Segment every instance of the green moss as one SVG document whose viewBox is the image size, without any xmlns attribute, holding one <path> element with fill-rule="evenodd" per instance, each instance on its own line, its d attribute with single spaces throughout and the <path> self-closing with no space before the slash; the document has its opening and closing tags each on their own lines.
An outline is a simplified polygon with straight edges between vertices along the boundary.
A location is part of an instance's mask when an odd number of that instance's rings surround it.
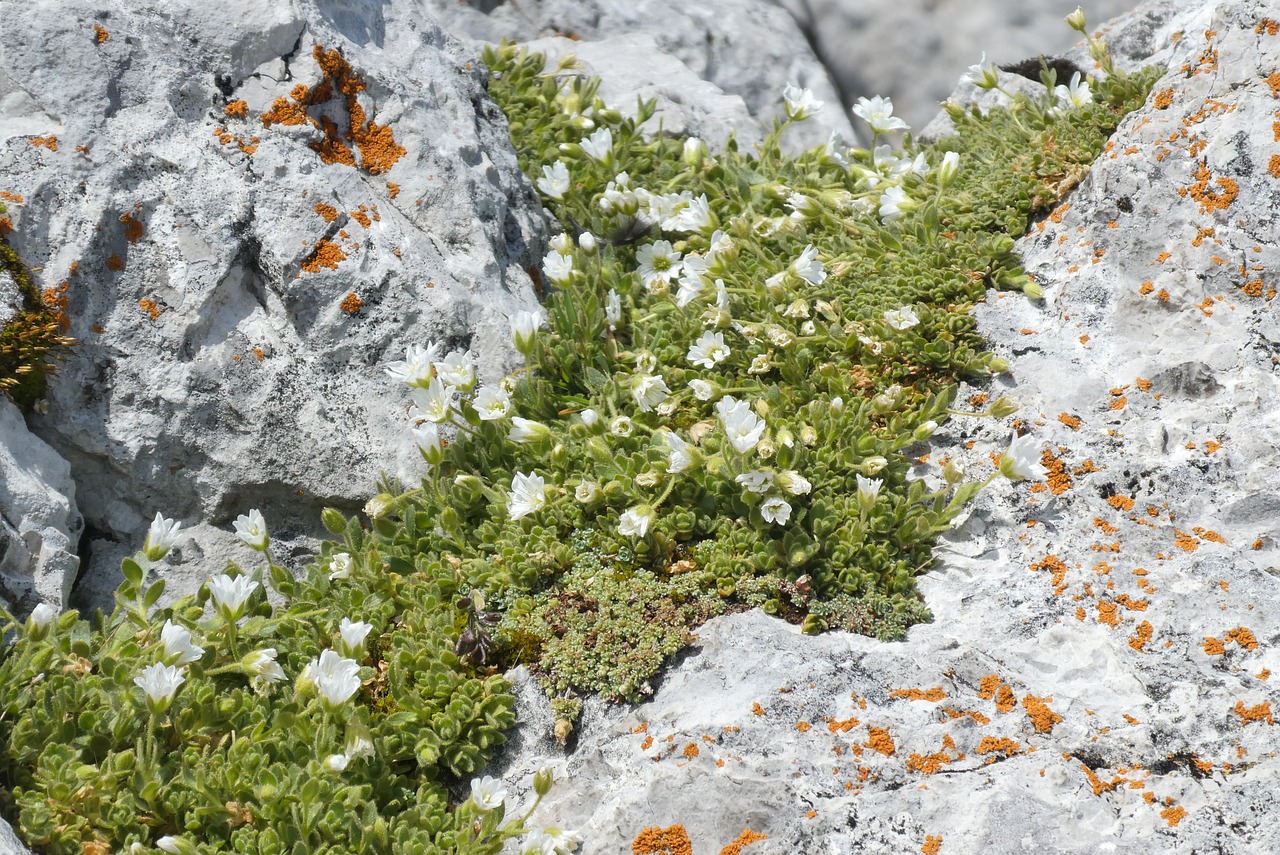
<svg viewBox="0 0 1280 855">
<path fill-rule="evenodd" d="M 0 269 L 14 280 L 23 298 L 22 308 L 0 330 L 0 391 L 9 396 L 18 406 L 27 408 L 43 397 L 47 388 L 48 376 L 56 371 L 55 359 L 63 357 L 74 340 L 63 335 L 61 316 L 55 307 L 47 305 L 21 259 L 4 237 L 0 234 Z M 4 206 L 0 204 L 0 213 L 4 213 Z"/>
</svg>

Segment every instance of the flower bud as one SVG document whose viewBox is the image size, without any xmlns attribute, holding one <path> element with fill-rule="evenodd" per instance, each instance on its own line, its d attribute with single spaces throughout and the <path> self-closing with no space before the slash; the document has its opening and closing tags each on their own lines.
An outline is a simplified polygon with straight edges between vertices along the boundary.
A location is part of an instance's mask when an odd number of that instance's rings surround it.
<svg viewBox="0 0 1280 855">
<path fill-rule="evenodd" d="M 987 366 L 989 372 L 993 374 L 998 374 L 1007 372 L 1009 368 L 1009 363 L 1007 359 L 996 357 L 989 360 Z"/>
<path fill-rule="evenodd" d="M 380 493 L 369 500 L 364 507 L 364 513 L 372 520 L 376 520 L 388 512 L 395 505 L 396 497 L 388 493 Z"/>
<path fill-rule="evenodd" d="M 760 440 L 756 448 L 757 453 L 763 458 L 768 458 L 773 456 L 776 452 L 776 445 L 772 439 L 767 437 Z"/>
<path fill-rule="evenodd" d="M 1078 6 L 1076 10 L 1065 17 L 1065 21 L 1072 29 L 1084 34 L 1086 29 L 1086 18 L 1084 10 Z"/>
<path fill-rule="evenodd" d="M 965 474 L 965 466 L 958 460 L 951 458 L 944 467 L 943 474 L 944 479 L 949 486 L 955 486 L 962 480 Z"/>
<path fill-rule="evenodd" d="M 607 442 L 600 437 L 593 437 L 586 443 L 588 453 L 592 459 L 598 463 L 605 464 L 612 462 L 613 458 L 613 453 Z"/>
<path fill-rule="evenodd" d="M 652 471 L 646 471 L 636 476 L 634 480 L 637 486 L 648 488 L 655 487 L 659 480 L 659 475 Z"/>
<path fill-rule="evenodd" d="M 458 474 L 454 480 L 454 489 L 464 501 L 473 502 L 477 500 L 483 495 L 484 483 L 478 476 L 466 474 Z"/>
<path fill-rule="evenodd" d="M 597 238 L 590 232 L 583 232 L 578 239 L 580 248 L 588 252 L 594 252 L 597 248 Z"/>
<path fill-rule="evenodd" d="M 682 156 L 683 162 L 689 166 L 696 169 L 700 167 L 704 159 L 707 155 L 707 147 L 698 137 L 690 137 L 685 140 L 683 147 Z"/>
<path fill-rule="evenodd" d="M 41 602 L 34 607 L 27 620 L 25 628 L 25 634 L 29 640 L 38 641 L 46 635 L 54 619 L 57 615 L 57 610 L 50 604 Z"/>
<path fill-rule="evenodd" d="M 593 409 L 588 408 L 583 410 L 580 414 L 580 418 L 584 424 L 590 429 L 595 427 L 599 421 L 599 414 Z"/>
<path fill-rule="evenodd" d="M 917 427 L 913 434 L 913 439 L 918 442 L 923 441 L 931 437 L 938 427 L 938 425 L 934 420 L 929 420 Z"/>
<path fill-rule="evenodd" d="M 1029 298 L 1035 300 L 1043 299 L 1043 289 L 1039 284 L 1029 280 L 1023 287 L 1024 294 Z"/>
<path fill-rule="evenodd" d="M 346 518 L 341 512 L 334 508 L 330 507 L 325 507 L 322 512 L 321 519 L 326 530 L 333 534 L 338 534 L 344 531 L 346 527 Z"/>
<path fill-rule="evenodd" d="M 867 457 L 859 467 L 859 469 L 865 476 L 873 476 L 884 470 L 888 464 L 887 459 L 881 456 Z"/>
<path fill-rule="evenodd" d="M 544 767 L 535 774 L 534 781 L 534 791 L 539 796 L 545 796 L 550 789 L 554 780 L 552 770 L 548 767 Z"/>
<path fill-rule="evenodd" d="M 568 455 L 563 443 L 557 443 L 552 449 L 551 454 L 551 458 L 554 465 L 559 466 L 564 466 L 568 459 Z"/>
<path fill-rule="evenodd" d="M 943 188 L 950 186 L 953 182 L 958 173 L 960 164 L 960 155 L 956 152 L 952 151 L 945 154 L 936 174 L 938 183 Z"/>
<path fill-rule="evenodd" d="M 998 419 L 1004 418 L 1014 414 L 1020 409 L 1020 405 L 1013 399 L 1006 396 L 1000 396 L 991 406 L 989 411 L 991 416 Z"/>
<path fill-rule="evenodd" d="M 174 855 L 197 855 L 197 848 L 192 842 L 183 837 L 170 836 L 166 835 L 159 838 L 156 842 L 156 847 L 162 851 Z"/>
<path fill-rule="evenodd" d="M 573 242 L 567 233 L 562 232 L 550 240 L 550 245 L 552 249 L 563 254 L 568 254 L 572 249 Z"/>
<path fill-rule="evenodd" d="M 624 484 L 620 481 L 615 479 L 606 483 L 603 488 L 603 492 L 606 499 L 610 501 L 615 501 L 625 495 L 626 490 Z"/>
<path fill-rule="evenodd" d="M 843 411 L 844 407 L 843 397 L 837 396 L 831 399 L 830 404 L 831 410 L 838 413 Z"/>
<path fill-rule="evenodd" d="M 817 434 L 816 429 L 808 425 L 804 425 L 801 430 L 801 442 L 807 447 L 813 447 L 817 442 Z"/>
<path fill-rule="evenodd" d="M 583 504 L 591 504 L 595 502 L 600 498 L 601 494 L 600 488 L 594 482 L 584 481 L 575 488 L 575 496 L 576 500 Z"/>
</svg>

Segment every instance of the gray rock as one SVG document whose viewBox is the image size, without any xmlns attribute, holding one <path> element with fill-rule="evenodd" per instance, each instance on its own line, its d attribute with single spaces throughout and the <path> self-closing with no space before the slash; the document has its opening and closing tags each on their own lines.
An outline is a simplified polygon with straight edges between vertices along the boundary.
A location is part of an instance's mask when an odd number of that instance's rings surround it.
<svg viewBox="0 0 1280 855">
<path fill-rule="evenodd" d="M 23 297 L 16 283 L 7 271 L 0 271 L 0 329 L 21 310 L 23 303 Z"/>
<path fill-rule="evenodd" d="M 65 608 L 79 567 L 77 548 L 83 525 L 75 500 L 76 490 L 70 474 L 70 466 L 56 451 L 29 431 L 18 408 L 5 397 L 0 396 L 0 595 L 25 613 L 38 602 L 45 602 L 60 609 Z"/>
<path fill-rule="evenodd" d="M 1274 94 L 1265 78 L 1280 65 L 1280 36 L 1270 36 L 1255 3 L 1224 0 L 1194 4 L 1152 2 L 1106 28 L 1126 63 L 1153 55 L 1170 69 L 1146 106 L 1125 119 L 1108 150 L 1056 214 L 1018 244 L 1046 299 L 994 293 L 976 311 L 981 331 L 1014 368 L 986 391 L 1018 397 L 1023 423 L 1061 469 L 1047 486 L 995 481 L 937 550 L 938 565 L 919 581 L 936 619 L 893 645 L 836 633 L 813 639 L 757 612 L 718 618 L 699 629 L 700 645 L 665 674 L 652 700 L 634 709 L 588 705 L 576 751 L 560 757 L 535 740 L 506 767 L 513 794 L 523 794 L 536 767 L 553 759 L 566 779 L 542 804 L 532 822 L 577 827 L 589 853 L 622 851 L 646 827 L 686 826 L 695 851 L 716 851 L 747 828 L 770 835 L 745 852 L 911 853 L 938 852 L 1280 852 L 1274 724 L 1280 655 L 1280 524 L 1276 519 L 1280 390 L 1275 381 L 1275 245 Z M 981 478 L 1008 441 L 1008 428 L 961 416 L 935 435 L 936 457 L 952 456 Z"/>
<path fill-rule="evenodd" d="M 542 211 L 517 165 L 503 117 L 485 94 L 483 71 L 472 52 L 439 28 L 414 0 L 366 4 L 310 0 L 282 3 L 173 4 L 72 1 L 27 3 L 6 9 L 0 42 L 0 174 L 26 204 L 10 208 L 16 231 L 9 238 L 45 288 L 67 280 L 71 331 L 80 343 L 50 386 L 47 414 L 33 417 L 32 428 L 70 461 L 94 544 L 89 583 L 109 591 L 120 556 L 136 549 L 155 511 L 182 520 L 190 534 L 169 565 L 171 591 L 190 590 L 229 558 L 252 559 L 229 532 L 231 520 L 254 506 L 263 510 L 283 560 L 305 556 L 324 504 L 355 511 L 373 493 L 380 470 L 413 482 L 423 470 L 405 430 L 405 389 L 384 375 L 383 366 L 430 339 L 483 354 L 482 375 L 499 377 L 514 360 L 506 316 L 536 301 L 525 267 L 541 255 Z M 353 88 L 352 100 L 323 86 L 319 55 Z M 292 94 L 313 101 L 303 114 Z"/>
<path fill-rule="evenodd" d="M 625 71 L 631 87 L 653 87 L 670 93 L 672 82 L 666 75 L 673 57 L 724 92 L 741 97 L 752 115 L 769 127 L 775 118 L 784 118 L 782 92 L 789 83 L 810 88 L 827 105 L 820 114 L 788 131 L 785 142 L 799 149 L 825 144 L 834 130 L 851 140 L 853 133 L 847 114 L 841 109 L 838 91 L 794 20 L 784 9 L 764 0 L 718 0 L 693 4 L 669 0 L 542 0 L 500 3 L 429 0 L 429 6 L 450 31 L 493 43 L 505 37 L 520 42 L 551 36 L 564 36 L 583 44 L 620 36 L 646 35 L 658 47 L 641 66 Z M 677 105 L 705 97 L 692 90 L 684 97 L 673 96 Z M 627 49 L 640 53 L 640 43 L 632 41 Z M 720 109 L 711 98 L 711 109 Z"/>
<path fill-rule="evenodd" d="M 31 855 L 30 851 L 20 842 L 7 822 L 0 818 L 0 855 Z"/>
</svg>

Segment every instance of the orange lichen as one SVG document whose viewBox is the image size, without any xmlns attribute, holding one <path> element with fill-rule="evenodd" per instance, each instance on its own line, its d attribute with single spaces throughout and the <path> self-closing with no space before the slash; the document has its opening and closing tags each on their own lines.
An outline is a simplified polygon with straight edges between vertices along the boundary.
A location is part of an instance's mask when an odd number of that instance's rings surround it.
<svg viewBox="0 0 1280 855">
<path fill-rule="evenodd" d="M 859 724 L 859 720 L 853 717 L 843 720 L 837 720 L 833 718 L 826 718 L 827 726 L 828 731 L 832 733 L 843 732 L 847 732 Z"/>
<path fill-rule="evenodd" d="M 1109 409 L 1116 411 L 1123 409 L 1128 404 L 1127 396 L 1122 395 L 1109 403 Z"/>
<path fill-rule="evenodd" d="M 753 702 L 752 707 L 752 713 L 757 716 L 762 716 L 766 714 L 766 710 L 757 702 Z"/>
<path fill-rule="evenodd" d="M 155 320 L 166 310 L 153 299 L 148 297 L 138 301 L 139 307 L 150 316 L 151 320 Z"/>
<path fill-rule="evenodd" d="M 98 44 L 102 44 L 108 39 L 110 35 L 108 31 L 100 25 L 96 24 L 94 25 L 95 37 L 95 42 Z"/>
<path fill-rule="evenodd" d="M 1222 655 L 1225 653 L 1225 645 L 1223 641 L 1215 637 L 1204 637 L 1203 644 L 1203 649 L 1206 654 L 1211 656 Z"/>
<path fill-rule="evenodd" d="M 339 245 L 326 239 L 317 242 L 315 251 L 302 263 L 301 268 L 304 272 L 313 273 L 319 272 L 320 268 L 335 269 L 341 261 L 345 260 L 346 254 Z"/>
<path fill-rule="evenodd" d="M 359 223 L 363 228 L 368 229 L 371 224 L 371 220 L 369 216 L 366 212 L 365 206 L 361 205 L 359 209 L 349 212 L 349 215 Z"/>
<path fill-rule="evenodd" d="M 42 295 L 42 301 L 45 306 L 51 309 L 61 331 L 65 333 L 70 329 L 71 319 L 67 312 L 69 301 L 67 294 L 70 285 L 67 281 L 63 281 L 56 288 L 50 287 L 43 290 Z"/>
<path fill-rule="evenodd" d="M 114 271 L 121 271 L 124 267 L 124 262 L 118 255 L 112 254 L 107 260 L 106 265 L 109 270 Z"/>
<path fill-rule="evenodd" d="M 25 201 L 24 197 L 20 194 L 9 191 L 0 191 L 0 200 L 11 202 L 17 204 L 23 204 Z"/>
<path fill-rule="evenodd" d="M 355 315 L 360 311 L 364 304 L 362 300 L 353 292 L 349 292 L 340 304 L 340 310 L 350 315 Z"/>
<path fill-rule="evenodd" d="M 1146 611 L 1149 605 L 1149 601 L 1145 600 L 1135 600 L 1130 595 L 1122 593 L 1116 596 L 1115 601 L 1120 605 L 1132 611 Z"/>
<path fill-rule="evenodd" d="M 1187 815 L 1187 811 L 1181 806 L 1172 806 L 1160 811 L 1161 817 L 1165 819 L 1169 827 L 1175 827 Z"/>
<path fill-rule="evenodd" d="M 1105 782 L 1086 765 L 1082 764 L 1082 769 L 1091 786 L 1092 791 L 1095 796 L 1099 796 L 1107 792 L 1113 791 L 1122 784 L 1127 783 L 1128 779 L 1121 775 L 1114 776 L 1110 782 Z"/>
<path fill-rule="evenodd" d="M 387 186 L 389 191 L 389 198 L 394 199 L 398 196 L 401 188 L 398 184 L 391 182 L 387 182 Z"/>
<path fill-rule="evenodd" d="M 1037 733 L 1051 733 L 1054 726 L 1064 719 L 1047 705 L 1054 699 L 1050 696 L 1042 698 L 1027 694 L 1022 698 L 1022 703 Z"/>
<path fill-rule="evenodd" d="M 1270 75 L 1265 79 L 1271 89 L 1274 96 L 1280 96 L 1280 72 L 1277 72 Z"/>
<path fill-rule="evenodd" d="M 796 723 L 796 731 L 803 733 L 807 732 L 813 727 L 810 723 L 806 721 L 800 721 Z"/>
<path fill-rule="evenodd" d="M 1055 594 L 1060 595 L 1067 589 L 1065 578 L 1069 568 L 1060 558 L 1053 554 L 1049 554 L 1039 561 L 1031 564 L 1029 568 L 1033 571 L 1047 570 L 1051 572 L 1051 582 Z M 985 693 L 988 679 L 995 678 L 994 674 L 983 680 L 983 690 Z M 992 688 L 991 693 L 981 694 L 980 697 L 990 698 L 996 689 Z"/>
<path fill-rule="evenodd" d="M 1276 35 L 1280 31 L 1280 27 L 1275 20 L 1268 18 L 1263 18 L 1255 28 L 1254 32 L 1258 34 Z"/>
<path fill-rule="evenodd" d="M 1120 620 L 1117 607 L 1114 602 L 1106 601 L 1099 601 L 1097 604 L 1098 617 L 1096 622 L 1105 624 L 1113 628 L 1119 624 Z"/>
<path fill-rule="evenodd" d="M 1199 204 L 1202 213 L 1207 214 L 1217 210 L 1224 210 L 1232 204 L 1238 196 L 1239 190 L 1237 182 L 1227 177 L 1214 178 L 1207 166 L 1202 162 L 1195 170 L 1196 181 L 1185 189 Z M 1216 184 L 1222 189 L 1216 191 L 1209 188 L 1211 182 Z"/>
<path fill-rule="evenodd" d="M 923 855 L 939 855 L 943 840 L 943 836 L 927 835 L 925 840 L 920 850 Z"/>
<path fill-rule="evenodd" d="M 1050 491 L 1055 495 L 1060 495 L 1073 487 L 1072 477 L 1067 473 L 1064 461 L 1060 458 L 1054 457 L 1050 450 L 1046 448 L 1042 453 L 1041 462 L 1047 471 L 1046 482 Z"/>
<path fill-rule="evenodd" d="M 1093 521 L 1093 526 L 1106 534 L 1114 534 L 1119 528 L 1108 523 L 1100 517 L 1095 517 Z"/>
<path fill-rule="evenodd" d="M 1131 511 L 1134 505 L 1134 499 L 1125 495 L 1116 494 L 1107 498 L 1107 502 L 1115 509 L 1125 511 Z"/>
<path fill-rule="evenodd" d="M 645 827 L 634 839 L 631 846 L 633 855 L 692 855 L 692 845 L 684 826 L 677 824 L 664 829 L 657 827 Z"/>
<path fill-rule="evenodd" d="M 1079 417 L 1073 416 L 1063 411 L 1057 418 L 1058 421 L 1073 430 L 1079 430 L 1082 421 Z"/>
<path fill-rule="evenodd" d="M 1138 625 L 1134 636 L 1130 638 L 1128 642 L 1129 646 L 1139 652 L 1143 651 L 1144 646 L 1152 639 L 1153 627 L 1149 622 L 1144 620 Z"/>
<path fill-rule="evenodd" d="M 33 137 L 30 141 L 31 145 L 35 146 L 46 147 L 52 152 L 58 152 L 58 141 L 56 135 L 50 135 L 46 137 Z"/>
<path fill-rule="evenodd" d="M 948 707 L 943 707 L 942 711 L 949 719 L 966 718 L 970 718 L 976 725 L 983 726 L 989 724 L 991 720 L 989 717 L 980 712 L 971 710 L 964 710 Z"/>
<path fill-rule="evenodd" d="M 236 118 L 246 118 L 248 114 L 248 105 L 243 99 L 237 99 L 228 103 L 224 108 L 224 114 L 229 117 Z"/>
<path fill-rule="evenodd" d="M 313 208 L 314 212 L 323 218 L 326 223 L 332 223 L 338 218 L 338 210 L 332 206 L 322 203 L 316 203 Z"/>
<path fill-rule="evenodd" d="M 694 743 L 687 743 L 682 752 L 682 753 L 685 758 L 691 760 L 699 756 L 700 750 L 698 746 Z"/>
<path fill-rule="evenodd" d="M 721 849 L 719 855 L 740 855 L 742 849 L 752 843 L 767 839 L 767 835 L 748 829 L 744 829 L 735 840 Z"/>
<path fill-rule="evenodd" d="M 904 698 L 915 701 L 920 700 L 932 702 L 937 702 L 944 699 L 948 696 L 941 687 L 934 687 L 927 690 L 923 690 L 914 688 L 910 689 L 895 689 L 890 691 L 889 698 Z"/>
<path fill-rule="evenodd" d="M 1174 93 L 1171 87 L 1162 90 L 1156 93 L 1153 102 L 1155 107 L 1162 110 L 1168 108 L 1172 103 Z"/>
<path fill-rule="evenodd" d="M 136 244 L 139 239 L 144 235 L 145 229 L 142 222 L 129 213 L 126 213 L 120 216 L 119 221 L 125 226 L 124 235 L 130 244 Z"/>
<path fill-rule="evenodd" d="M 1247 650 L 1252 651 L 1256 650 L 1258 646 L 1258 642 L 1252 631 L 1245 627 L 1240 626 L 1228 631 L 1224 637 L 1224 642 L 1229 642 L 1233 641 Z"/>
<path fill-rule="evenodd" d="M 868 727 L 868 732 L 869 738 L 866 746 L 886 756 L 893 756 L 896 751 L 896 745 L 887 728 Z"/>
<path fill-rule="evenodd" d="M 1225 545 L 1226 541 L 1220 534 L 1212 530 L 1202 528 L 1197 526 L 1192 528 L 1197 536 L 1204 540 Z M 1212 451 L 1206 451 L 1206 453 L 1212 453 Z M 1216 447 L 1213 451 L 1217 451 Z"/>
<path fill-rule="evenodd" d="M 1007 756 L 1015 754 L 1021 751 L 1022 747 L 1017 741 L 1011 738 L 1004 737 L 984 736 L 976 750 L 977 755 L 984 755 L 990 753 L 1002 753 Z"/>
</svg>

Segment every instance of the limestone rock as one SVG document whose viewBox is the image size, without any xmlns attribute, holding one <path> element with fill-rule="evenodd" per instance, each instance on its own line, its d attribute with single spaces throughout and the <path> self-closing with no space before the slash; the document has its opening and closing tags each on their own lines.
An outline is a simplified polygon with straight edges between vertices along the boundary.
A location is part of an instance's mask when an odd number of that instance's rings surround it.
<svg viewBox="0 0 1280 855">
<path fill-rule="evenodd" d="M 77 547 L 83 524 L 75 502 L 75 487 L 70 475 L 70 466 L 56 451 L 28 430 L 17 407 L 5 397 L 0 396 L 0 595 L 25 612 L 39 602 L 45 602 L 60 609 L 65 608 L 79 567 Z"/>
<path fill-rule="evenodd" d="M 567 779 L 543 803 L 532 822 L 577 827 L 589 853 L 623 851 L 645 827 L 685 826 L 696 852 L 717 851 L 746 828 L 769 836 L 745 852 L 917 853 L 922 852 L 1280 852 L 1275 719 L 1280 661 L 1280 481 L 1277 288 L 1274 204 L 1280 149 L 1273 132 L 1280 33 L 1261 5 L 1240 0 L 1194 3 L 1154 2 L 1104 28 L 1126 62 L 1154 56 L 1169 69 L 1144 107 L 1126 118 L 1089 177 L 1018 245 L 1046 299 L 994 293 L 976 312 L 980 328 L 1013 368 L 988 391 L 1020 399 L 1022 423 L 1044 450 L 1047 483 L 995 481 L 938 551 L 938 566 L 919 580 L 935 618 L 892 645 L 837 633 L 812 639 L 757 612 L 717 618 L 700 629 L 701 644 L 666 673 L 652 700 L 634 709 L 588 704 L 576 750 L 560 758 L 535 741 L 506 762 L 514 795 L 549 758 Z M 958 457 L 974 477 L 984 477 L 1008 440 L 1008 427 L 958 416 L 935 435 L 935 458 Z M 939 470 L 926 463 L 917 474 L 936 479 Z"/>
<path fill-rule="evenodd" d="M 69 459 L 95 546 L 88 575 L 109 591 L 121 555 L 136 549 L 155 511 L 180 519 L 190 534 L 170 563 L 170 589 L 188 591 L 230 558 L 251 557 L 228 532 L 234 516 L 260 507 L 285 560 L 305 553 L 324 504 L 354 510 L 375 492 L 379 471 L 414 482 L 423 466 L 406 434 L 404 388 L 384 375 L 384 365 L 430 339 L 483 355 L 482 376 L 500 376 L 514 359 L 506 316 L 536 301 L 525 267 L 537 261 L 544 238 L 541 207 L 518 169 L 502 115 L 484 93 L 484 71 L 471 51 L 439 28 L 414 0 L 361 4 L 322 0 L 180 4 L 102 0 L 47 0 L 6 7 L 0 41 L 0 175 L 24 204 L 10 204 L 11 242 L 45 289 L 67 281 L 71 334 L 81 342 L 50 387 L 47 413 L 33 417 L 32 428 Z"/>
<path fill-rule="evenodd" d="M 429 0 L 429 6 L 450 31 L 493 43 L 505 37 L 521 42 L 556 35 L 576 40 L 581 48 L 599 57 L 600 51 L 584 47 L 589 43 L 621 36 L 646 36 L 658 47 L 640 67 L 625 70 L 634 87 L 653 87 L 670 96 L 677 106 L 706 97 L 695 90 L 680 96 L 672 91 L 673 80 L 666 76 L 673 57 L 697 75 L 730 95 L 741 96 L 751 114 L 768 127 L 775 118 L 784 118 L 782 92 L 788 83 L 808 87 L 827 105 L 821 113 L 789 131 L 785 141 L 799 149 L 825 144 L 833 130 L 852 140 L 853 131 L 841 106 L 838 91 L 793 19 L 784 9 L 764 0 L 718 0 L 691 4 L 670 0 L 534 0 L 530 2 L 458 2 L 454 0 Z M 641 43 L 631 39 L 623 43 L 638 54 Z M 740 137 L 749 129 L 739 128 Z"/>
<path fill-rule="evenodd" d="M 31 855 L 30 851 L 21 843 L 13 832 L 9 824 L 0 818 L 0 855 Z"/>
</svg>

